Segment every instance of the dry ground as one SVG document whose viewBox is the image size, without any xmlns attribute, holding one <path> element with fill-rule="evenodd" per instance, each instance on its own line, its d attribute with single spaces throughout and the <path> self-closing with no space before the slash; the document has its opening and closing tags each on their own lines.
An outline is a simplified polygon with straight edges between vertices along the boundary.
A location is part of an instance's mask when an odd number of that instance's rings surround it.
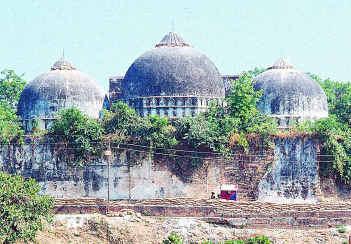
<svg viewBox="0 0 351 244">
<path fill-rule="evenodd" d="M 120 243 L 162 243 L 162 240 L 173 231 L 177 232 L 183 236 L 186 243 L 200 243 L 208 239 L 219 242 L 224 240 L 240 238 L 247 238 L 256 235 L 266 235 L 275 243 L 327 243 L 336 244 L 345 242 L 351 232 L 351 228 L 347 226 L 347 233 L 339 233 L 336 228 L 320 229 L 271 229 L 267 228 L 261 229 L 236 229 L 232 227 L 215 225 L 193 218 L 168 218 L 146 217 L 130 211 L 123 211 L 114 216 L 105 216 L 96 214 L 72 215 L 56 215 L 54 223 L 41 232 L 37 236 L 37 242 L 45 244 L 68 243 L 109 243 Z"/>
</svg>

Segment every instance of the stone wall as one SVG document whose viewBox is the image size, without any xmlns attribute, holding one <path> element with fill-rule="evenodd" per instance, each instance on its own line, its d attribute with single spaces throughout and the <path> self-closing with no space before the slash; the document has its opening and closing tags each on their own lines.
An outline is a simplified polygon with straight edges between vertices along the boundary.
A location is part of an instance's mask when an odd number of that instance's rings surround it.
<svg viewBox="0 0 351 244">
<path fill-rule="evenodd" d="M 97 198 L 107 198 L 109 185 L 110 199 L 147 199 L 180 197 L 203 198 L 208 198 L 212 192 L 219 193 L 221 184 L 238 184 L 238 200 L 270 200 L 279 199 L 280 203 L 298 199 L 302 201 L 314 199 L 319 194 L 323 195 L 325 190 L 320 191 L 317 160 L 318 142 L 311 138 L 283 138 L 275 140 L 275 149 L 271 151 L 252 147 L 248 154 L 243 154 L 239 151 L 233 154 L 232 158 L 221 158 L 217 157 L 201 160 L 179 156 L 164 156 L 157 154 L 141 153 L 137 154 L 132 150 L 125 150 L 114 151 L 109 170 L 105 158 L 99 158 L 91 161 L 84 168 L 73 168 L 59 158 L 63 151 L 54 151 L 50 144 L 32 143 L 21 145 L 5 145 L 0 148 L 0 168 L 5 171 L 35 178 L 42 186 L 42 192 L 58 198 L 80 198 L 84 197 Z M 350 190 L 344 194 L 350 196 Z"/>
<path fill-rule="evenodd" d="M 131 150 L 114 151 L 109 170 L 110 199 L 140 199 L 182 197 L 208 198 L 212 192 L 219 193 L 220 185 L 226 183 L 237 184 L 239 188 L 238 198 L 242 200 L 250 200 L 257 199 L 257 187 L 260 179 L 266 170 L 267 164 L 271 164 L 273 159 L 272 155 L 261 154 L 248 156 L 236 155 L 231 159 L 221 159 L 217 158 L 205 160 L 195 160 L 185 157 L 168 157 L 144 153 L 137 155 Z M 67 166 L 66 162 L 60 160 L 60 152 L 53 150 L 49 144 L 28 143 L 23 145 L 9 145 L 0 147 L 0 168 L 4 171 L 34 178 L 42 185 L 42 192 L 58 198 L 79 198 L 83 197 L 102 198 L 107 198 L 108 180 L 108 169 L 106 159 L 100 158 L 92 161 L 86 166 L 82 168 L 74 168 Z"/>
</svg>

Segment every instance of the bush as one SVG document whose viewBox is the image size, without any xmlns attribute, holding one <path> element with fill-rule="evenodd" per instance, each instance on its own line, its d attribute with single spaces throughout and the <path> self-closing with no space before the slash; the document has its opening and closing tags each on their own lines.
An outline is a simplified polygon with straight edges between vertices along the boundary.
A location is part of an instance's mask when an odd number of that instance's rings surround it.
<svg viewBox="0 0 351 244">
<path fill-rule="evenodd" d="M 182 239 L 181 235 L 177 234 L 179 233 L 172 232 L 167 238 L 168 239 L 163 240 L 163 244 L 181 244 L 183 243 L 183 239 Z"/>
<path fill-rule="evenodd" d="M 37 232 L 43 228 L 45 221 L 50 221 L 52 217 L 52 210 L 54 202 L 53 198 L 39 194 L 40 188 L 39 184 L 33 179 L 24 180 L 21 176 L 15 175 L 13 176 L 0 171 L 0 241 L 7 243 L 12 243 L 18 240 L 29 241 L 33 241 Z"/>
<path fill-rule="evenodd" d="M 345 226 L 343 225 L 338 225 L 336 228 L 339 234 L 340 232 L 342 234 L 347 232 L 347 230 Z"/>
<path fill-rule="evenodd" d="M 70 158 L 69 162 L 79 166 L 88 161 L 89 161 L 90 157 L 99 155 L 101 151 L 101 143 L 103 132 L 101 125 L 97 120 L 89 118 L 89 117 L 76 108 L 70 108 L 59 111 L 57 119 L 54 122 L 48 133 L 49 139 L 65 150 L 64 156 Z"/>
<path fill-rule="evenodd" d="M 162 118 L 156 115 L 144 117 L 139 116 L 136 111 L 124 103 L 120 101 L 112 105 L 111 111 L 105 111 L 103 119 L 103 126 L 106 134 L 112 134 L 116 135 L 120 142 L 125 143 L 129 142 L 154 147 L 172 147 L 179 142 L 175 139 L 175 128 L 170 123 L 167 118 Z"/>
<path fill-rule="evenodd" d="M 351 128 L 344 124 L 338 121 L 337 117 L 334 115 L 330 115 L 329 118 L 319 120 L 315 122 L 308 121 L 301 124 L 297 126 L 297 130 L 315 134 L 319 137 L 322 143 L 322 153 L 327 155 L 331 155 L 333 162 L 332 166 L 335 171 L 337 175 L 343 182 L 347 183 L 351 183 Z"/>
<path fill-rule="evenodd" d="M 253 77 L 251 73 L 243 73 L 237 80 L 233 81 L 230 92 L 225 99 L 225 105 L 222 107 L 213 103 L 207 112 L 201 114 L 193 118 L 184 118 L 174 122 L 177 129 L 177 138 L 184 141 L 189 145 L 195 148 L 209 148 L 210 150 L 222 153 L 227 153 L 231 151 L 231 147 L 238 145 L 247 150 L 249 145 L 248 138 L 251 135 L 257 135 L 262 138 L 265 145 L 271 145 L 270 135 L 276 133 L 277 129 L 277 125 L 275 120 L 261 113 L 257 108 L 257 104 L 262 96 L 262 92 L 254 89 Z"/>
</svg>

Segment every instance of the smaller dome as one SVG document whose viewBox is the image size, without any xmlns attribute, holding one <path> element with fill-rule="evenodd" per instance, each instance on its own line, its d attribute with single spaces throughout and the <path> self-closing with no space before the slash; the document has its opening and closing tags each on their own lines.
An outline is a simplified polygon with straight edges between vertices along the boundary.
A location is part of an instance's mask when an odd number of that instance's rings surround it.
<svg viewBox="0 0 351 244">
<path fill-rule="evenodd" d="M 33 80 L 27 84 L 21 94 L 18 105 L 18 114 L 25 123 L 30 123 L 34 119 L 39 119 L 45 121 L 52 121 L 59 110 L 67 108 L 75 107 L 79 109 L 87 115 L 93 118 L 98 118 L 103 105 L 104 95 L 102 90 L 94 79 L 82 72 L 78 70 L 69 62 L 62 58 L 54 63 L 49 71 L 38 76 Z M 25 125 L 27 131 L 31 129 L 26 125 Z"/>
<path fill-rule="evenodd" d="M 273 117 L 278 118 L 279 124 L 283 127 L 294 121 L 313 120 L 328 117 L 328 112 L 327 97 L 319 84 L 306 74 L 296 69 L 288 62 L 284 59 L 278 59 L 272 66 L 268 67 L 266 71 L 258 75 L 254 80 L 256 90 L 263 90 L 263 95 L 258 104 L 260 111 Z"/>
</svg>

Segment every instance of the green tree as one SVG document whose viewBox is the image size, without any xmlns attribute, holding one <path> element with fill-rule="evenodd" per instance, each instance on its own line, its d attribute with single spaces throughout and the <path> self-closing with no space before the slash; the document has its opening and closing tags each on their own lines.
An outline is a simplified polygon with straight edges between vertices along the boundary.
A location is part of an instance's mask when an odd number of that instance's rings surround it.
<svg viewBox="0 0 351 244">
<path fill-rule="evenodd" d="M 223 114 L 223 108 L 217 106 L 212 103 L 208 112 L 200 114 L 195 117 L 188 117 L 177 120 L 174 123 L 177 130 L 177 139 L 182 141 L 194 148 L 204 150 L 209 149 L 216 152 L 228 153 L 230 145 L 229 144 L 229 136 L 233 133 L 237 132 L 239 120 Z"/>
<path fill-rule="evenodd" d="M 1 74 L 0 79 L 0 101 L 9 105 L 12 109 L 16 110 L 16 107 L 22 91 L 23 91 L 26 82 L 23 78 L 23 75 L 19 76 L 12 70 L 4 69 L 0 74 Z"/>
<path fill-rule="evenodd" d="M 162 118 L 156 115 L 151 115 L 153 116 L 148 116 L 142 119 L 142 126 L 140 126 L 138 130 L 133 133 L 133 136 L 139 139 L 142 144 L 155 147 L 159 147 L 163 148 L 164 147 L 169 148 L 174 146 L 178 144 L 178 142 L 175 137 L 175 129 L 170 123 L 167 118 Z"/>
<path fill-rule="evenodd" d="M 134 131 L 139 129 L 143 122 L 141 117 L 137 114 L 135 110 L 131 108 L 126 104 L 120 101 L 118 101 L 112 105 L 110 111 L 105 110 L 102 122 L 104 128 L 105 134 L 116 134 L 123 138 L 130 136 Z"/>
<path fill-rule="evenodd" d="M 12 108 L 6 103 L 4 103 L 0 102 L 0 142 L 3 143 L 7 143 L 5 144 L 12 142 L 17 139 L 21 139 L 21 137 L 24 133 L 21 126 L 17 116 Z"/>
<path fill-rule="evenodd" d="M 158 147 L 171 147 L 177 144 L 178 142 L 175 138 L 175 128 L 171 124 L 167 118 L 162 118 L 156 115 L 144 117 L 139 116 L 136 111 L 124 103 L 120 101 L 112 105 L 111 111 L 105 111 L 103 121 L 103 126 L 106 134 L 112 134 L 117 135 L 117 139 L 121 142 L 133 142 L 149 146 Z"/>
<path fill-rule="evenodd" d="M 299 131 L 307 132 L 315 134 L 319 137 L 322 144 L 322 153 L 326 155 L 332 155 L 333 160 L 332 168 L 337 172 L 339 177 L 346 183 L 351 183 L 351 128 L 344 124 L 339 121 L 336 116 L 332 114 L 327 118 L 319 120 L 314 122 L 308 121 L 301 124 L 297 127 Z"/>
<path fill-rule="evenodd" d="M 208 111 L 193 118 L 184 118 L 174 123 L 177 129 L 177 138 L 184 140 L 190 145 L 196 148 L 207 147 L 214 151 L 225 153 L 230 152 L 232 146 L 239 145 L 246 149 L 248 148 L 247 136 L 250 134 L 256 134 L 263 138 L 266 145 L 270 144 L 270 135 L 276 132 L 277 126 L 275 120 L 261 113 L 257 108 L 257 104 L 263 93 L 254 89 L 253 77 L 252 73 L 259 72 L 259 71 L 244 73 L 236 80 L 232 81 L 231 89 L 225 100 L 225 104 L 223 107 L 212 103 Z"/>
<path fill-rule="evenodd" d="M 346 123 L 350 128 L 351 124 L 351 82 L 344 82 L 334 81 L 330 79 L 323 79 L 316 75 L 311 75 L 322 87 L 325 92 L 327 96 L 329 113 L 336 116 L 337 119 L 342 123 Z"/>
<path fill-rule="evenodd" d="M 10 175 L 1 171 L 0 173 L 0 240 L 4 243 L 13 243 L 18 240 L 26 241 L 33 241 L 38 230 L 42 230 L 46 221 L 50 221 L 52 217 L 52 210 L 54 202 L 52 197 L 39 194 L 40 190 L 39 184 L 33 179 L 24 180 L 23 177 L 16 175 Z"/>
<path fill-rule="evenodd" d="M 72 163 L 80 165 L 87 162 L 92 156 L 96 156 L 100 153 L 103 130 L 101 124 L 97 120 L 89 118 L 89 117 L 76 108 L 70 108 L 59 111 L 58 116 L 49 130 L 48 135 L 51 140 L 59 145 L 63 146 L 63 149 L 66 150 L 68 158 L 72 156 L 70 159 Z"/>
</svg>

